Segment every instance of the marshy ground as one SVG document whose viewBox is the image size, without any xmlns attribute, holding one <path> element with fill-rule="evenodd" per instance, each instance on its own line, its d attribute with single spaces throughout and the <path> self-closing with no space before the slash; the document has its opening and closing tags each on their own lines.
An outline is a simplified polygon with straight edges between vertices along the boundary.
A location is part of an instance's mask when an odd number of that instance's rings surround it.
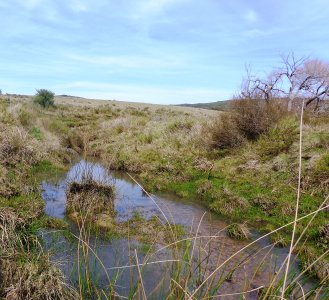
<svg viewBox="0 0 329 300">
<path fill-rule="evenodd" d="M 47 251 L 43 252 L 42 241 L 38 237 L 41 227 L 67 231 L 65 221 L 45 215 L 40 183 L 52 173 L 61 170 L 65 172 L 77 158 L 82 156 L 95 159 L 108 169 L 116 170 L 133 175 L 147 192 L 171 192 L 183 199 L 193 200 L 225 219 L 228 224 L 235 224 L 227 229 L 230 236 L 242 239 L 249 238 L 249 231 L 255 228 L 262 233 L 267 233 L 292 221 L 294 217 L 298 171 L 299 133 L 298 116 L 291 114 L 279 120 L 275 126 L 254 141 L 244 141 L 243 146 L 227 149 L 213 146 L 218 114 L 228 114 L 202 109 L 128 103 L 113 101 L 97 101 L 66 97 L 56 98 L 56 107 L 45 110 L 33 104 L 30 97 L 12 97 L 0 99 L 0 224 L 1 240 L 0 253 L 1 275 L 0 292 L 3 297 L 9 299 L 60 299 L 86 295 L 97 298 L 97 294 L 88 281 L 77 285 L 84 286 L 85 290 L 67 287 L 62 273 L 52 262 Z M 302 174 L 299 216 L 307 215 L 318 209 L 328 195 L 329 185 L 329 116 L 325 113 L 320 114 L 306 113 L 304 121 L 302 153 Z M 310 275 L 317 277 L 322 292 L 326 293 L 329 273 L 328 250 L 328 210 L 322 210 L 308 225 L 309 218 L 302 219 L 297 226 L 297 236 L 304 234 L 295 251 Z M 83 199 L 95 199 L 88 205 L 93 209 L 88 222 L 97 225 L 109 223 L 118 229 L 112 231 L 113 235 L 127 235 L 125 224 L 118 225 L 108 220 L 116 215 L 111 205 L 104 207 L 108 198 L 113 201 L 113 196 L 105 186 L 96 186 L 92 194 L 90 189 L 85 190 L 74 183 L 68 191 L 68 201 L 84 194 Z M 197 290 L 201 293 L 192 297 L 206 298 L 218 294 L 220 287 L 215 285 L 202 290 L 202 278 L 196 278 L 180 266 L 176 266 L 168 294 L 169 299 L 184 299 L 187 291 Z M 288 247 L 292 228 L 288 226 L 268 237 L 277 245 Z M 157 220 L 145 220 L 135 214 L 136 239 L 140 235 L 138 228 L 157 228 Z M 81 219 L 81 203 L 76 198 L 68 207 L 68 214 L 75 214 L 76 221 Z M 131 292 L 133 298 L 144 297 L 142 283 L 138 280 Z M 107 298 L 115 297 L 115 283 Z M 280 288 L 271 286 L 269 294 L 275 294 Z M 82 231 L 84 242 L 89 236 L 89 232 Z M 242 291 L 253 289 L 249 284 Z M 105 195 L 104 202 L 97 201 Z"/>
</svg>

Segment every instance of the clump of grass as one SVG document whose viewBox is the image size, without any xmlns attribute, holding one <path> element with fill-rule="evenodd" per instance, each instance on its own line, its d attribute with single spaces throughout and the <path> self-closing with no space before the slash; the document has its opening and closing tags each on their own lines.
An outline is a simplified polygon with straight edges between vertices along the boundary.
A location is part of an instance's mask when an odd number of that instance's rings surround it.
<svg viewBox="0 0 329 300">
<path fill-rule="evenodd" d="M 113 216 L 114 210 L 114 190 L 113 186 L 105 184 L 100 183 L 91 179 L 87 179 L 82 182 L 72 182 L 68 188 L 67 197 L 67 210 L 69 214 L 75 212 L 79 212 L 84 214 L 88 213 L 91 217 L 97 214 L 102 213 L 107 213 Z"/>
<path fill-rule="evenodd" d="M 246 210 L 250 205 L 248 201 L 245 198 L 238 195 L 226 187 L 224 187 L 222 191 L 218 193 L 219 192 L 215 192 L 215 194 L 211 197 L 213 197 L 215 201 L 213 201 L 210 205 L 211 209 L 223 215 L 230 216 Z"/>
<path fill-rule="evenodd" d="M 143 144 L 151 144 L 153 141 L 154 137 L 152 133 L 148 133 L 146 134 L 142 134 L 138 136 L 138 140 Z"/>
<path fill-rule="evenodd" d="M 280 233 L 276 232 L 277 233 L 272 234 L 270 238 L 273 243 L 278 247 L 287 247 L 289 245 L 289 241 L 288 238 Z"/>
<path fill-rule="evenodd" d="M 26 109 L 20 109 L 20 110 L 18 114 L 18 119 L 20 123 L 23 127 L 28 127 L 32 125 L 33 123 L 33 117 L 34 117 L 32 113 Z"/>
<path fill-rule="evenodd" d="M 0 165 L 0 196 L 8 198 L 8 197 L 13 196 L 19 193 L 18 188 L 14 181 L 16 176 L 14 173 L 11 173 L 11 176 L 10 175 L 9 171 L 7 169 Z M 11 180 L 9 178 L 11 177 Z"/>
<path fill-rule="evenodd" d="M 313 169 L 314 179 L 314 183 L 315 183 L 326 186 L 328 187 L 329 185 L 329 179 L 328 181 L 329 175 L 329 154 L 325 153 L 318 160 L 315 165 Z"/>
<path fill-rule="evenodd" d="M 324 295 L 325 298 L 326 296 L 327 290 L 327 286 L 329 279 L 329 261 L 324 259 L 320 260 L 319 259 L 319 252 L 314 249 L 315 248 L 302 246 L 299 252 L 299 254 L 303 262 L 303 269 L 308 271 L 311 274 L 320 279 L 326 293 Z"/>
<path fill-rule="evenodd" d="M 203 195 L 207 193 L 212 190 L 213 190 L 213 185 L 212 181 L 208 180 L 209 179 L 205 179 L 203 180 L 199 180 L 197 183 L 197 194 L 202 196 Z"/>
<path fill-rule="evenodd" d="M 186 119 L 184 120 L 176 120 L 171 123 L 167 126 L 167 130 L 170 132 L 174 132 L 180 130 L 185 130 L 190 131 L 193 126 L 193 121 L 190 119 Z"/>
<path fill-rule="evenodd" d="M 1 132 L 0 141 L 0 161 L 1 165 L 14 166 L 19 163 L 24 163 L 30 165 L 36 162 L 38 153 L 32 143 L 28 138 L 28 135 L 24 129 L 18 127 L 14 127 Z"/>
<path fill-rule="evenodd" d="M 273 210 L 277 205 L 276 201 L 272 199 L 270 199 L 266 197 L 258 196 L 252 200 L 252 204 L 257 207 L 258 207 L 263 211 L 269 215 L 273 215 Z"/>
<path fill-rule="evenodd" d="M 60 270 L 51 262 L 48 255 L 44 253 L 40 244 L 35 236 L 29 234 L 29 224 L 28 220 L 18 216 L 15 210 L 11 208 L 4 208 L 0 207 L 0 274 L 1 278 L 0 287 L 0 294 L 7 299 L 73 299 L 77 296 L 74 291 L 67 288 L 64 277 Z"/>
<path fill-rule="evenodd" d="M 227 227 L 226 231 L 228 235 L 229 236 L 235 239 L 242 240 L 246 240 L 250 238 L 250 232 L 245 222 L 241 224 L 233 224 Z"/>
<path fill-rule="evenodd" d="M 329 246 L 329 223 L 325 224 L 327 225 L 320 226 L 322 227 L 319 230 L 319 245 L 325 249 L 327 249 Z"/>
<path fill-rule="evenodd" d="M 43 139 L 43 135 L 40 129 L 36 127 L 32 127 L 29 131 L 29 134 L 34 138 L 40 141 Z"/>
</svg>

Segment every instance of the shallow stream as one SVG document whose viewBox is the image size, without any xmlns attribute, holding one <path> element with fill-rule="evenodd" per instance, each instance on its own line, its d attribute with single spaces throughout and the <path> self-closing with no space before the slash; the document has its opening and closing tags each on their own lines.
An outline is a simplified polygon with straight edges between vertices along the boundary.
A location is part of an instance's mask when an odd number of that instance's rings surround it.
<svg viewBox="0 0 329 300">
<path fill-rule="evenodd" d="M 249 243 L 235 240 L 227 236 L 224 229 L 228 224 L 222 219 L 194 202 L 184 201 L 171 194 L 158 194 L 152 195 L 153 200 L 148 197 L 139 186 L 126 174 L 122 172 L 111 172 L 98 163 L 82 160 L 77 163 L 66 173 L 49 174 L 49 177 L 42 182 L 43 196 L 46 204 L 45 211 L 49 216 L 64 219 L 66 206 L 66 191 L 69 183 L 73 181 L 80 181 L 86 171 L 92 175 L 93 179 L 115 185 L 116 193 L 115 201 L 116 217 L 119 222 L 129 220 L 137 210 L 140 215 L 148 219 L 155 215 L 163 219 L 159 206 L 171 223 L 184 225 L 186 231 L 195 234 L 199 225 L 198 236 L 218 235 L 209 245 L 209 272 L 213 271 L 217 265 Z M 91 235 L 89 243 L 97 255 L 90 254 L 89 263 L 92 267 L 91 271 L 98 286 L 105 289 L 108 285 L 108 277 L 113 278 L 117 276 L 115 287 L 117 293 L 125 296 L 129 295 L 131 284 L 137 277 L 137 268 L 133 266 L 121 268 L 123 266 L 130 266 L 135 264 L 135 248 L 138 254 L 138 259 L 142 263 L 147 251 L 147 246 L 137 241 L 119 237 L 111 238 Z M 288 252 L 287 248 L 280 248 L 272 247 L 269 241 L 265 239 L 253 245 L 230 261 L 229 266 L 240 264 L 231 279 L 225 281 L 218 290 L 219 294 L 233 293 L 242 291 L 247 282 L 252 289 L 267 284 L 269 279 L 281 265 Z M 78 270 L 79 261 L 76 240 L 68 238 L 59 231 L 44 231 L 43 235 L 46 248 L 52 251 L 53 260 L 57 262 L 71 284 L 76 286 L 78 279 Z M 170 266 L 168 262 L 148 265 L 143 269 L 143 280 L 146 292 L 152 299 L 162 299 L 162 293 L 168 286 L 169 282 L 168 271 Z M 170 252 L 161 250 L 151 261 L 170 259 Z M 69 221 L 71 232 L 78 236 L 78 229 L 76 225 Z M 247 299 L 257 299 L 257 292 L 247 294 Z M 165 281 L 163 287 L 155 289 L 161 280 Z M 239 296 L 228 296 L 224 299 L 239 299 Z M 253 240 L 259 236 L 258 232 L 252 232 Z M 256 268 L 262 263 L 260 270 L 254 275 Z M 200 239 L 201 243 L 205 243 L 206 239 Z M 297 270 L 297 262 L 293 267 Z"/>
</svg>

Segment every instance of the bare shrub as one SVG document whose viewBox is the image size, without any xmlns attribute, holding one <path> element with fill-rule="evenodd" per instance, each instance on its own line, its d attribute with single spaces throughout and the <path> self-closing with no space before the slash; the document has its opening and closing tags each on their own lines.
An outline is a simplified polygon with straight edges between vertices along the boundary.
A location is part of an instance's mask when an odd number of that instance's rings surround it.
<svg viewBox="0 0 329 300">
<path fill-rule="evenodd" d="M 258 138 L 261 134 L 265 133 L 277 123 L 285 114 L 284 108 L 279 101 L 272 102 L 268 102 L 259 100 L 233 100 L 231 104 L 231 108 L 234 114 L 233 118 L 233 122 L 238 132 L 248 139 L 254 139 Z"/>
<path fill-rule="evenodd" d="M 227 114 L 220 114 L 218 118 L 208 129 L 211 133 L 210 145 L 214 148 L 218 148 L 222 149 L 229 148 L 235 148 L 241 146 L 246 140 L 238 129 L 236 125 L 236 119 L 233 115 Z"/>
<path fill-rule="evenodd" d="M 218 148 L 223 149 L 240 147 L 243 144 L 248 140 L 255 140 L 261 135 L 268 132 L 272 128 L 286 115 L 284 107 L 280 101 L 269 102 L 258 100 L 232 100 L 230 105 L 231 111 L 230 113 L 220 114 L 218 118 L 215 121 L 208 129 L 211 133 L 210 144 L 213 148 Z"/>
</svg>

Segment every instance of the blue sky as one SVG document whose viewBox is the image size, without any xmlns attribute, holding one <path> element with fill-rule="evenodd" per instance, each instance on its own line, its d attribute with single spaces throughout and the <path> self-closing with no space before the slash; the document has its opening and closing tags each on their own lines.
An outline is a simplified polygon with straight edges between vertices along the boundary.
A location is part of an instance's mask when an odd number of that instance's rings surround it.
<svg viewBox="0 0 329 300">
<path fill-rule="evenodd" d="M 58 94 L 68 94 L 94 98 L 149 102 L 162 104 L 206 102 L 229 99 L 239 88 L 246 64 L 251 65 L 254 72 L 265 73 L 279 64 L 281 55 L 293 50 L 297 56 L 309 55 L 325 60 L 329 59 L 329 0 L 245 0 L 106 0 L 0 0 L 0 42 L 0 87 L 4 93 L 34 94 L 36 88 L 47 88 Z"/>
</svg>

